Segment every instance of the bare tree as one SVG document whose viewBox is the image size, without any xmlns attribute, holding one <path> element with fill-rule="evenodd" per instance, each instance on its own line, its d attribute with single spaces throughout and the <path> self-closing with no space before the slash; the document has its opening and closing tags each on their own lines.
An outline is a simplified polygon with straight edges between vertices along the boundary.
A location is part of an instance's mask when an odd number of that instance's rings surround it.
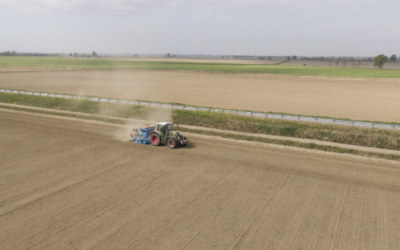
<svg viewBox="0 0 400 250">
<path fill-rule="evenodd" d="M 343 67 L 345 67 L 348 60 L 348 58 L 347 57 L 343 57 L 342 59 Z"/>
<path fill-rule="evenodd" d="M 334 62 L 337 64 L 337 68 L 340 62 L 340 58 L 338 57 L 339 58 L 335 58 Z"/>
<path fill-rule="evenodd" d="M 330 57 L 329 60 L 330 66 L 332 66 L 332 62 L 334 62 L 335 58 L 334 57 Z"/>
</svg>

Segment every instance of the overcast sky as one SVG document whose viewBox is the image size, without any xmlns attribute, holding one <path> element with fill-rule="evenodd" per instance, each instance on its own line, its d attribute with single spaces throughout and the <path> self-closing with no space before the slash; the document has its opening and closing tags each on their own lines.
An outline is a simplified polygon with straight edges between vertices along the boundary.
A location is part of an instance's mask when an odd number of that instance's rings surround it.
<svg viewBox="0 0 400 250">
<path fill-rule="evenodd" d="M 99 53 L 159 53 L 275 55 L 338 56 L 371 56 L 383 53 L 388 55 L 400 53 L 400 0 L 394 0 L 279 0 L 223 0 L 219 1 L 203 0 L 72 0 L 0 0 L 0 28 L 2 35 L 0 39 L 0 51 L 12 50 L 30 52 L 90 53 L 94 50 Z"/>
</svg>

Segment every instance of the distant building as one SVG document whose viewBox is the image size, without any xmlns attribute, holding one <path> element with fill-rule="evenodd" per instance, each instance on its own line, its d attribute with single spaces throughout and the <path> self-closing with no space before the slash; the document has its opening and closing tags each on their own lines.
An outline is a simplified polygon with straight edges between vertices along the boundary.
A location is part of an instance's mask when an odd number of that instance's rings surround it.
<svg viewBox="0 0 400 250">
<path fill-rule="evenodd" d="M 97 54 L 94 50 L 92 53 L 92 57 L 97 57 Z"/>
</svg>

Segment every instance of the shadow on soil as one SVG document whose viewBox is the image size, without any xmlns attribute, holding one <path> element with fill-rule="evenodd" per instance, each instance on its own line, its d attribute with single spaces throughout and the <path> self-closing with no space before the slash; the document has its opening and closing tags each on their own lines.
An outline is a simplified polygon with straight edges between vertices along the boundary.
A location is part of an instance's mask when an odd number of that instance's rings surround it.
<svg viewBox="0 0 400 250">
<path fill-rule="evenodd" d="M 194 143 L 190 143 L 185 147 L 178 147 L 177 149 L 183 150 L 187 149 L 191 149 L 196 148 L 196 145 Z"/>
</svg>

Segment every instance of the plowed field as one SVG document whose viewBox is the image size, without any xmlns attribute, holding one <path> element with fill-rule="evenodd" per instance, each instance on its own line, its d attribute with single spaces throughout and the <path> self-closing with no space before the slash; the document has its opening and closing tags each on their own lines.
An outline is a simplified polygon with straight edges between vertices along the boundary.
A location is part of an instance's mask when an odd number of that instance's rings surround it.
<svg viewBox="0 0 400 250">
<path fill-rule="evenodd" d="M 191 139 L 190 147 L 173 150 L 167 148 L 138 145 L 113 139 L 119 128 L 115 126 L 0 110 L 0 249 L 223 249 L 400 249 L 400 165 L 365 161 L 269 148 L 257 148 L 249 145 L 229 144 L 211 140 Z"/>
<path fill-rule="evenodd" d="M 178 103 L 189 105 L 270 112 L 282 112 L 313 116 L 328 116 L 336 118 L 343 118 L 387 122 L 400 122 L 400 108 L 399 101 L 400 81 L 378 80 L 359 80 L 286 76 L 206 73 L 167 71 L 59 71 L 57 72 L 30 72 L 0 73 L 0 88 L 18 89 L 75 94 L 80 95 L 92 95 L 111 98 L 120 98 Z"/>
</svg>

